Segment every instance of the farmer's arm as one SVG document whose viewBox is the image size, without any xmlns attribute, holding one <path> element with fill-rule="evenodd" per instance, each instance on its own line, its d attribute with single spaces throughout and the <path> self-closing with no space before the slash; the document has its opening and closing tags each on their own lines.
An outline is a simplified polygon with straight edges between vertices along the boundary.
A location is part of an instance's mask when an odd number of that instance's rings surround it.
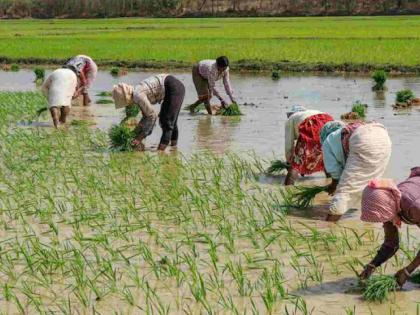
<svg viewBox="0 0 420 315">
<path fill-rule="evenodd" d="M 227 93 L 230 98 L 230 99 L 232 103 L 236 103 L 235 99 L 233 95 L 233 91 L 230 80 L 230 75 L 229 70 L 226 70 L 226 71 L 223 77 L 223 81 L 226 93 Z"/>
<path fill-rule="evenodd" d="M 85 87 L 87 83 L 87 79 L 83 71 L 80 71 L 79 74 L 80 83 L 81 87 Z"/>
<path fill-rule="evenodd" d="M 398 228 L 391 222 L 387 222 L 382 226 L 384 227 L 385 237 L 384 243 L 382 245 L 376 255 L 373 259 L 365 268 L 361 275 L 360 274 L 361 279 L 365 279 L 369 278 L 372 273 L 374 272 L 375 268 L 380 266 L 388 260 L 395 255 L 399 248 L 399 239 Z"/>
<path fill-rule="evenodd" d="M 295 138 L 294 122 L 293 118 L 289 118 L 286 122 L 285 127 L 285 153 L 286 161 L 290 163 L 292 159 L 293 155 L 294 144 Z"/>
<path fill-rule="evenodd" d="M 216 88 L 216 84 L 215 79 L 212 73 L 210 73 L 208 77 L 208 83 L 210 92 L 216 96 L 220 101 L 223 104 L 221 105 L 225 105 L 226 104 L 224 100 L 221 96 L 217 89 Z"/>
</svg>

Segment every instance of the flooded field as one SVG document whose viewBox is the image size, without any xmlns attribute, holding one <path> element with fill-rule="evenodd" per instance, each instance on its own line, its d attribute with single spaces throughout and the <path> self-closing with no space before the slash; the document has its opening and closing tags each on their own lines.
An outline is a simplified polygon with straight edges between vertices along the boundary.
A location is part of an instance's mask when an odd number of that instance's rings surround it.
<svg viewBox="0 0 420 315">
<path fill-rule="evenodd" d="M 330 75 L 285 75 L 276 82 L 266 75 L 232 74 L 233 84 L 244 114 L 241 118 L 215 117 L 182 111 L 179 118 L 180 136 L 178 151 L 186 156 L 201 156 L 183 166 L 137 154 L 128 154 L 122 166 L 118 162 L 122 157 L 95 156 L 98 161 L 84 158 L 83 162 L 60 142 L 60 135 L 53 135 L 57 145 L 71 156 L 67 176 L 71 177 L 72 172 L 94 176 L 95 172 L 106 172 L 102 182 L 82 182 L 80 192 L 87 200 L 89 208 L 62 194 L 54 201 L 39 199 L 40 204 L 71 209 L 83 223 L 80 229 L 63 211 L 55 214 L 58 225 L 50 223 L 47 210 L 34 225 L 34 232 L 13 224 L 24 222 L 8 213 L 2 223 L 11 222 L 12 233 L 45 233 L 45 243 L 78 242 L 76 247 L 87 255 L 87 262 L 75 267 L 86 268 L 89 280 L 79 278 L 78 270 L 73 271 L 76 281 L 98 281 L 95 286 L 88 284 L 77 286 L 77 298 L 86 302 L 84 313 L 96 312 L 107 315 L 109 308 L 125 314 L 181 314 L 242 313 L 251 314 L 400 314 L 419 314 L 420 286 L 409 283 L 388 302 L 381 304 L 363 302 L 357 290 L 357 279 L 352 267 L 361 271 L 361 264 L 369 261 L 382 239 L 381 227 L 360 222 L 358 212 L 351 213 L 338 225 L 323 222 L 328 201 L 327 195 L 321 195 L 312 211 L 292 211 L 285 219 L 277 215 L 276 199 L 265 199 L 279 189 L 282 177 L 268 177 L 260 174 L 256 165 L 238 159 L 252 154 L 266 161 L 284 156 L 284 124 L 287 110 L 297 104 L 331 113 L 336 119 L 349 110 L 357 99 L 368 104 L 368 119 L 379 121 L 387 127 L 393 142 L 392 158 L 386 175 L 397 180 L 406 178 L 410 168 L 420 164 L 420 107 L 397 112 L 392 109 L 397 90 L 410 89 L 420 96 L 420 77 L 398 77 L 388 79 L 385 93 L 373 93 L 370 77 Z M 94 105 L 87 107 L 72 107 L 72 117 L 95 122 L 95 127 L 103 130 L 120 121 L 122 114 L 111 105 Z M 384 273 L 391 274 L 407 262 L 409 256 L 418 250 L 419 229 L 414 226 L 401 230 L 405 253 L 389 261 L 384 268 Z M 36 89 L 31 71 L 23 70 L 16 73 L 0 72 L 0 90 L 15 91 L 31 91 Z M 106 72 L 100 72 L 90 95 L 109 90 L 120 81 L 135 84 L 153 73 L 130 73 L 124 77 L 114 78 Z M 29 188 L 19 179 L 29 175 L 27 170 L 16 168 L 16 181 L 29 195 L 21 200 L 0 199 L 0 204 L 35 206 L 29 197 L 43 191 L 42 187 Z M 196 95 L 189 73 L 175 73 L 187 87 L 185 106 L 194 102 Z M 51 171 L 52 181 L 48 194 L 53 195 L 63 189 L 60 176 Z M 234 169 L 226 168 L 208 151 L 221 155 L 235 154 L 231 159 Z M 157 126 L 147 143 L 149 149 L 157 146 L 162 130 Z M 302 179 L 307 183 L 326 183 L 322 174 Z M 70 284 L 63 280 L 54 284 L 54 289 L 66 292 Z M 53 126 L 49 118 L 24 128 Z M 3 311 L 9 306 L 12 313 L 17 311 L 14 303 L 0 301 Z M 10 146 L 11 153 L 24 161 L 26 157 L 18 149 Z M 94 288 L 107 297 L 94 303 Z M 171 192 L 163 197 L 156 187 L 162 184 Z M 53 295 L 48 291 L 42 298 L 53 301 Z M 94 250 L 87 242 L 92 241 L 100 247 Z M 75 134 L 81 137 L 81 143 L 91 143 L 80 134 Z M 67 270 L 66 262 L 56 270 Z M 106 220 L 115 219 L 116 228 Z M 248 181 L 251 176 L 259 178 L 256 182 Z M 67 189 L 74 191 L 72 179 Z M 18 244 L 24 248 L 26 244 L 22 238 Z M 110 198 L 109 191 L 121 196 Z M 64 159 L 57 158 L 56 164 L 64 163 Z M 79 298 L 85 291 L 93 294 Z M 115 204 L 121 213 L 114 213 Z M 51 238 L 50 231 L 59 231 Z M 3 232 L 2 239 L 7 239 L 7 232 Z M 95 258 L 99 268 L 92 266 Z M 101 209 L 92 213 L 86 209 Z M 77 262 L 79 257 L 69 255 Z M 9 281 L 19 281 L 9 276 Z M 186 193 L 191 199 L 183 199 Z"/>
</svg>

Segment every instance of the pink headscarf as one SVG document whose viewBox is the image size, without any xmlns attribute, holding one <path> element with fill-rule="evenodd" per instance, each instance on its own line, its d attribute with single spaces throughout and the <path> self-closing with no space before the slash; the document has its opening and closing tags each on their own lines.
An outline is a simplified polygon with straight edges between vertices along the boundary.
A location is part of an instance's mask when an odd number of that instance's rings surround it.
<svg viewBox="0 0 420 315">
<path fill-rule="evenodd" d="M 366 188 L 364 189 L 362 197 L 362 209 L 361 220 L 367 222 L 380 222 L 382 223 L 394 220 L 400 211 L 400 207 L 401 193 L 394 182 L 390 179 L 376 179 L 369 182 Z"/>
</svg>

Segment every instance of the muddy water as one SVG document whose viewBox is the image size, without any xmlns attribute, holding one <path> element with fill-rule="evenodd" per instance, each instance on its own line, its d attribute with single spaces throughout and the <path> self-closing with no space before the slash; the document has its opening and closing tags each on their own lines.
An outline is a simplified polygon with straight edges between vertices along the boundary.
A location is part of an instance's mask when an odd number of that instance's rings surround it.
<svg viewBox="0 0 420 315">
<path fill-rule="evenodd" d="M 298 104 L 330 113 L 338 119 L 341 114 L 350 110 L 352 103 L 358 100 L 369 104 L 368 119 L 379 121 L 387 127 L 393 142 L 393 155 L 386 175 L 399 180 L 407 176 L 410 168 L 420 164 L 420 107 L 405 111 L 395 112 L 392 108 L 396 91 L 403 89 L 410 89 L 420 96 L 420 77 L 406 77 L 390 78 L 387 83 L 388 90 L 383 93 L 371 92 L 372 83 L 370 77 L 352 76 L 340 76 L 286 75 L 274 82 L 268 75 L 254 75 L 232 74 L 232 80 L 239 102 L 250 104 L 241 108 L 244 114 L 240 119 L 223 117 L 210 117 L 204 114 L 190 115 L 187 111 L 182 111 L 179 118 L 180 136 L 178 151 L 186 154 L 201 150 L 210 150 L 221 153 L 231 150 L 236 151 L 254 151 L 257 155 L 270 160 L 274 156 L 283 157 L 284 139 L 284 125 L 286 113 L 293 105 Z M 334 276 L 329 274 L 322 285 L 313 285 L 306 289 L 292 292 L 303 296 L 310 309 L 315 308 L 314 314 L 344 314 L 344 308 L 352 309 L 356 304 L 356 314 L 415 314 L 417 305 L 420 301 L 419 287 L 409 284 L 404 292 L 398 293 L 394 303 L 385 303 L 381 305 L 362 303 L 359 294 L 349 294 L 348 290 L 354 288 L 356 281 L 354 275 L 350 272 L 345 275 Z M 122 113 L 114 109 L 113 105 L 93 105 L 89 107 L 73 107 L 72 114 L 75 118 L 91 120 L 96 123 L 96 127 L 106 130 L 113 124 L 120 121 Z M 30 70 L 23 70 L 17 73 L 0 73 L 0 90 L 34 90 L 33 75 Z M 112 85 L 122 81 L 135 84 L 153 73 L 130 73 L 124 77 L 114 78 L 106 72 L 100 72 L 91 92 L 91 95 L 110 90 Z M 296 214 L 292 219 L 322 229 L 330 228 L 330 225 L 318 219 L 325 215 L 326 206 L 320 206 L 316 211 L 309 214 Z M 360 231 L 374 229 L 380 232 L 380 226 L 362 224 L 358 219 L 358 212 L 349 214 L 342 224 Z M 190 104 L 195 101 L 196 94 L 189 73 L 174 73 L 188 87 L 184 105 Z M 156 148 L 161 132 L 158 126 L 147 142 L 148 148 Z M 320 183 L 324 180 L 322 175 L 315 175 L 304 179 Z M 420 236 L 419 229 L 412 227 L 407 231 L 418 239 Z M 280 178 L 266 178 L 265 183 L 280 183 Z M 323 196 L 318 200 L 318 204 L 327 204 L 328 196 Z M 388 273 L 395 271 L 392 262 L 387 269 Z M 47 121 L 42 126 L 51 126 L 51 122 Z M 364 257 L 363 261 L 367 263 L 370 257 Z M 403 230 L 403 237 L 406 237 L 407 230 Z M 221 92 L 223 87 L 219 85 Z"/>
</svg>

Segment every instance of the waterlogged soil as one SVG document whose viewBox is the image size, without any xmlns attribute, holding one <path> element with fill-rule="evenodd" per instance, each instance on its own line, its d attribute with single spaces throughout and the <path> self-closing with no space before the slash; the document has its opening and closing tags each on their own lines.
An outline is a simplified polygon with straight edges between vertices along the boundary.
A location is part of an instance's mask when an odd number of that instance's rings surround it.
<svg viewBox="0 0 420 315">
<path fill-rule="evenodd" d="M 203 113 L 193 115 L 183 109 L 179 117 L 180 137 L 177 152 L 187 155 L 193 152 L 209 150 L 221 154 L 231 151 L 247 154 L 252 151 L 259 157 L 268 161 L 275 157 L 281 159 L 284 155 L 284 124 L 287 111 L 294 105 L 302 105 L 308 108 L 321 110 L 331 114 L 336 118 L 350 110 L 352 103 L 358 100 L 369 105 L 367 119 L 383 123 L 387 128 L 393 143 L 392 157 L 386 175 L 397 180 L 402 180 L 407 176 L 411 167 L 419 165 L 420 147 L 420 107 L 402 111 L 393 111 L 396 91 L 403 89 L 410 89 L 420 96 L 420 77 L 412 76 L 391 78 L 386 82 L 387 90 L 381 93 L 373 92 L 370 77 L 331 75 L 317 76 L 309 75 L 283 75 L 280 80 L 274 81 L 268 76 L 232 74 L 231 78 L 240 104 L 248 104 L 240 107 L 244 115 L 240 117 L 211 117 Z M 285 285 L 290 293 L 302 296 L 306 302 L 309 313 L 318 314 L 343 314 L 355 308 L 355 314 L 415 314 L 420 300 L 420 286 L 408 283 L 402 292 L 398 292 L 389 302 L 381 304 L 363 302 L 357 292 L 358 281 L 352 270 L 336 272 L 320 251 L 317 258 L 325 263 L 320 267 L 325 275 L 321 283 L 317 284 L 312 281 L 306 286 L 299 281 Z M 121 120 L 123 113 L 114 109 L 114 105 L 98 105 L 94 104 L 88 107 L 73 106 L 71 119 L 83 119 L 95 124 L 93 128 L 107 129 Z M 329 197 L 323 193 L 316 201 L 316 205 L 312 211 L 293 211 L 290 217 L 292 226 L 298 230 L 300 226 L 309 226 L 320 231 L 331 230 L 333 234 L 336 228 L 321 220 L 326 214 Z M 95 95 L 103 91 L 110 91 L 113 84 L 120 82 L 136 84 L 154 72 L 139 72 L 116 78 L 105 72 L 100 72 L 91 92 L 95 102 L 102 98 Z M 0 72 L 0 89 L 17 91 L 37 89 L 32 72 L 27 69 L 16 73 Z M 376 232 L 381 236 L 381 226 L 361 223 L 358 217 L 360 212 L 354 211 L 347 214 L 341 225 L 356 231 L 360 234 Z M 184 106 L 194 103 L 196 96 L 190 73 L 174 73 L 186 86 L 187 91 Z M 420 233 L 417 227 L 402 228 L 402 238 L 407 247 L 417 249 Z M 162 291 L 169 293 L 161 299 L 181 300 L 182 291 L 177 291 L 174 284 L 162 283 Z M 283 176 L 269 177 L 262 175 L 260 181 L 262 185 L 276 187 L 284 180 Z M 152 136 L 147 139 L 148 150 L 155 150 L 162 132 L 157 125 Z M 303 184 L 327 184 L 322 173 L 300 179 Z M 286 279 L 294 278 L 298 273 L 289 264 L 289 257 L 279 257 L 287 265 L 283 269 Z M 360 256 L 363 263 L 369 262 L 373 249 L 360 246 Z M 393 273 L 401 266 L 401 262 L 390 260 L 384 273 Z M 250 309 L 249 302 L 241 301 L 240 296 L 235 296 L 235 302 L 239 310 Z M 28 126 L 51 127 L 50 117 L 44 116 L 41 121 Z M 338 264 L 343 264 L 346 259 L 338 254 L 331 257 Z M 263 313 L 265 308 L 256 297 L 256 306 Z M 281 305 L 277 312 L 282 313 L 285 305 Z M 252 269 L 247 274 L 252 279 Z M 126 310 L 134 314 L 136 310 Z M 294 311 L 290 305 L 289 310 Z"/>
</svg>

